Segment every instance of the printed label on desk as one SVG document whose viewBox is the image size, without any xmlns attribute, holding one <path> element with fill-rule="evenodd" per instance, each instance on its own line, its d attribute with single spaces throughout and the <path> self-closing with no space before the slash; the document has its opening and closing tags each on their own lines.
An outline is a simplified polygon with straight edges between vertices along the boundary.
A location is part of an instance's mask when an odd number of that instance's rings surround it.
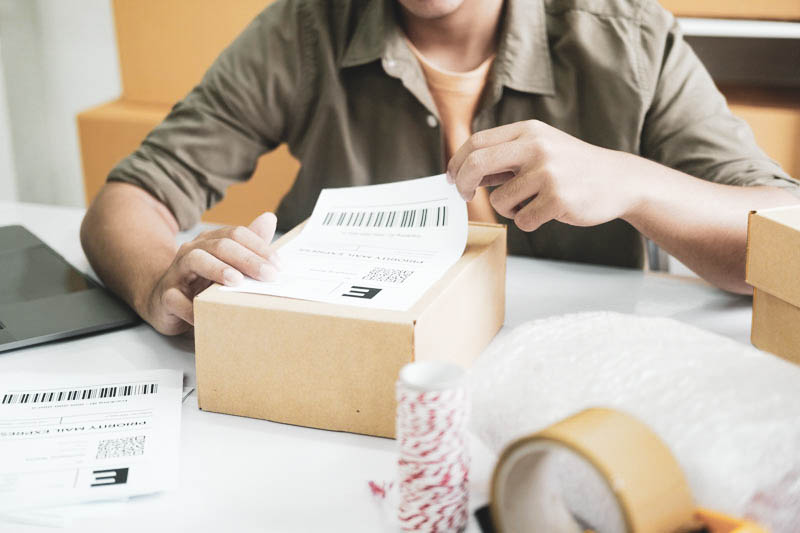
<svg viewBox="0 0 800 533">
<path fill-rule="evenodd" d="M 33 507 L 120 498 L 177 487 L 182 375 L 175 370 L 158 370 L 111 376 L 97 375 L 45 376 L 30 374 L 17 374 L 0 377 L 0 513 Z"/>
</svg>

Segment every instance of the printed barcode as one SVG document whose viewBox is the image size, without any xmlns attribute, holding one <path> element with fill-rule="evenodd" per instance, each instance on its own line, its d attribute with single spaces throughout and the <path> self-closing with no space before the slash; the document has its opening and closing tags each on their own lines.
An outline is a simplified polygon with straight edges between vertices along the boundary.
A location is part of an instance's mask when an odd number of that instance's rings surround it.
<svg viewBox="0 0 800 533">
<path fill-rule="evenodd" d="M 323 226 L 330 226 L 388 228 L 409 228 L 442 227 L 447 225 L 447 206 L 402 210 L 374 211 L 334 211 L 327 213 L 323 220 Z"/>
<path fill-rule="evenodd" d="M 124 397 L 138 395 L 155 394 L 158 390 L 158 384 L 153 383 L 149 384 L 125 385 L 72 390 L 37 392 L 4 394 L 0 405 L 7 404 L 46 403 L 54 402 Z"/>
</svg>

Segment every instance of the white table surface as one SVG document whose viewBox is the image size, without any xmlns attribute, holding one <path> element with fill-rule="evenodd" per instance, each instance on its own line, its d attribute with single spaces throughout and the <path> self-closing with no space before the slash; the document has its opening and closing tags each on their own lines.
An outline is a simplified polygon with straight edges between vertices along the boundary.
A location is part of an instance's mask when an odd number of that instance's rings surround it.
<svg viewBox="0 0 800 533">
<path fill-rule="evenodd" d="M 195 392 L 183 403 L 181 435 L 181 481 L 179 490 L 135 498 L 121 504 L 89 505 L 77 512 L 64 530 L 81 532 L 244 531 L 384 531 L 386 525 L 367 487 L 368 480 L 392 480 L 395 463 L 394 440 L 312 429 L 199 411 Z M 606 310 L 652 316 L 667 316 L 748 343 L 751 317 L 751 298 L 729 295 L 697 280 L 637 271 L 517 257 L 507 259 L 506 322 L 504 330 L 535 318 L 582 311 Z M 0 354 L 0 372 L 27 371 L 54 373 L 85 372 L 116 372 L 137 369 L 175 368 L 183 371 L 189 384 L 194 384 L 195 374 L 192 342 L 185 338 L 166 338 L 145 325 Z M 83 209 L 0 202 L 0 225 L 23 224 L 83 272 L 90 270 L 77 238 Z M 472 493 L 474 505 L 484 500 L 493 457 L 473 439 Z M 55 531 L 50 528 L 0 523 L 0 531 Z M 468 530 L 479 531 L 473 520 Z"/>
</svg>

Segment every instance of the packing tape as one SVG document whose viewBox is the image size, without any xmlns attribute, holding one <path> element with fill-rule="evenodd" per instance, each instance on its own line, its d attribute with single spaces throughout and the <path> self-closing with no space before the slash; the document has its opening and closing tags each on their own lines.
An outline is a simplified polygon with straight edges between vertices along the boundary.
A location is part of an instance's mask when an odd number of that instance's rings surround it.
<svg viewBox="0 0 800 533">
<path fill-rule="evenodd" d="M 576 533 L 587 531 L 602 533 L 670 533 L 696 530 L 699 524 L 693 519 L 694 507 L 690 490 L 682 471 L 667 447 L 646 425 L 629 415 L 609 409 L 594 408 L 583 411 L 536 433 L 513 441 L 501 454 L 491 482 L 491 513 L 496 530 L 504 533 L 521 532 Z"/>
</svg>

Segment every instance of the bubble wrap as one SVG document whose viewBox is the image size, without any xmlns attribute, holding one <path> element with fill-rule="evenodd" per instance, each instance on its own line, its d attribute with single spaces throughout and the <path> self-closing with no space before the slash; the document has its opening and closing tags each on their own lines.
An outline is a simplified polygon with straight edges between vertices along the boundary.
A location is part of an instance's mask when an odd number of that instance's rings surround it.
<svg viewBox="0 0 800 533">
<path fill-rule="evenodd" d="M 649 318 L 605 312 L 591 312 L 548 318 L 524 324 L 497 339 L 469 371 L 469 385 L 473 401 L 472 430 L 497 453 L 513 438 L 532 433 L 587 407 L 602 406 L 627 411 L 647 424 L 668 444 L 686 474 L 697 505 L 754 520 L 778 533 L 800 532 L 800 367 L 732 340 L 665 318 Z"/>
</svg>

